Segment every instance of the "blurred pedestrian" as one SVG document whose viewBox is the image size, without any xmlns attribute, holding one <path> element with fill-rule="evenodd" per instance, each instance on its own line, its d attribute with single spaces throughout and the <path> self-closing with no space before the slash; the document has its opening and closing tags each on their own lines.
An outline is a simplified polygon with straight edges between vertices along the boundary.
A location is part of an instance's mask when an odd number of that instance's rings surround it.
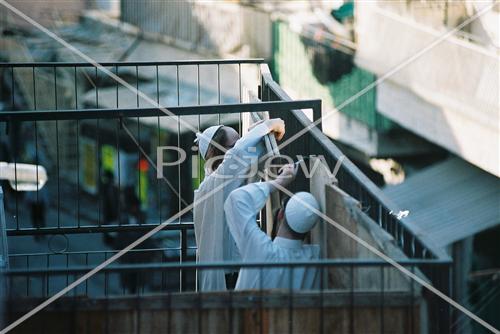
<svg viewBox="0 0 500 334">
<path fill-rule="evenodd" d="M 48 190 L 46 186 L 45 186 L 38 191 L 30 191 L 26 192 L 25 198 L 29 208 L 30 209 L 32 226 L 35 228 L 42 228 L 46 227 L 46 216 L 49 203 L 49 199 Z"/>
<path fill-rule="evenodd" d="M 103 175 L 102 190 L 101 192 L 103 201 L 103 218 L 104 224 L 110 224 L 113 222 L 117 223 L 118 217 L 118 206 L 120 198 L 119 197 L 119 192 L 118 188 L 115 183 L 114 175 L 112 171 L 106 170 Z"/>
</svg>

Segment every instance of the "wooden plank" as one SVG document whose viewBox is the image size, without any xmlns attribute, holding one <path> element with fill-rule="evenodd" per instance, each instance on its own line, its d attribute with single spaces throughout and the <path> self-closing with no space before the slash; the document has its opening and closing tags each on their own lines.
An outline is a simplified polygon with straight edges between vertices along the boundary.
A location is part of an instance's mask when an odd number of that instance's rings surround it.
<svg viewBox="0 0 500 334">
<path fill-rule="evenodd" d="M 183 309 L 166 309 L 153 311 L 138 305 L 136 296 L 128 298 L 134 307 L 128 310 L 107 310 L 102 303 L 100 310 L 84 311 L 68 307 L 55 310 L 45 310 L 31 318 L 16 329 L 15 333 L 35 333 L 41 330 L 49 333 L 72 332 L 71 321 L 73 315 L 78 318 L 74 332 L 101 333 L 154 333 L 158 332 L 179 333 L 195 333 L 200 331 L 212 333 L 223 333 L 227 332 L 242 333 L 302 333 L 318 332 L 337 333 L 349 333 L 352 326 L 355 333 L 419 333 L 420 304 L 395 305 L 384 304 L 383 313 L 379 302 L 372 305 L 363 305 L 363 297 L 356 295 L 354 309 L 348 303 L 341 306 L 326 306 L 321 309 L 319 303 L 305 307 L 299 307 L 298 302 L 295 298 L 290 309 L 288 301 L 272 307 L 261 307 L 238 308 L 228 311 L 227 306 L 209 309 L 194 307 Z M 324 301 L 336 298 L 333 296 L 325 296 Z M 14 318 L 20 314 L 13 314 Z"/>
<path fill-rule="evenodd" d="M 280 198 L 278 192 L 274 192 L 266 202 L 265 211 L 265 230 L 267 235 L 271 237 L 275 237 L 272 234 L 275 222 L 274 221 L 274 210 L 280 207 Z M 280 154 L 276 139 L 274 134 L 269 134 L 264 137 L 264 141 L 267 153 L 272 160 L 275 157 L 279 157 Z M 269 120 L 269 112 L 251 112 L 250 116 L 252 123 L 256 123 L 262 121 Z M 261 102 L 251 91 L 248 94 L 250 102 Z M 265 182 L 270 180 L 268 171 L 265 171 Z M 273 174 L 277 174 L 277 170 L 272 170 Z"/>
</svg>

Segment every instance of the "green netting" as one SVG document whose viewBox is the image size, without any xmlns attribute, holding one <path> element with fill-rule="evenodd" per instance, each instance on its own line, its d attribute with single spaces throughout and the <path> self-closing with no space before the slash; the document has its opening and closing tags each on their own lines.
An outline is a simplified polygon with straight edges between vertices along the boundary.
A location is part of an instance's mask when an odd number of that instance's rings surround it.
<svg viewBox="0 0 500 334">
<path fill-rule="evenodd" d="M 369 72 L 355 66 L 350 71 L 334 81 L 325 82 L 325 77 L 314 63 L 316 60 L 313 54 L 325 46 L 306 39 L 298 33 L 291 30 L 287 22 L 275 21 L 273 25 L 273 58 L 272 62 L 273 72 L 277 81 L 284 87 L 289 90 L 298 98 L 322 98 L 324 110 L 329 110 L 340 106 L 348 99 L 376 80 L 376 76 Z M 387 130 L 395 126 L 392 122 L 377 112 L 376 107 L 376 89 L 373 89 L 342 107 L 339 111 L 366 124 L 370 127 L 379 131 Z M 331 71 L 333 66 L 330 62 L 329 69 L 327 66 L 325 71 Z M 346 66 L 341 64 L 338 66 Z"/>
</svg>

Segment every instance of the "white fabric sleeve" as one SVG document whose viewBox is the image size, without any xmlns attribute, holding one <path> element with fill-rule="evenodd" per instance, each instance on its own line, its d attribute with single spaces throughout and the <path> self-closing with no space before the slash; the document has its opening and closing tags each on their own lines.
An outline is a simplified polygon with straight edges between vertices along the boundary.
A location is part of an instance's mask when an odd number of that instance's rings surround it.
<svg viewBox="0 0 500 334">
<path fill-rule="evenodd" d="M 271 190 L 267 182 L 261 183 L 253 183 L 234 190 L 229 196 L 225 203 L 224 207 L 229 228 L 240 252 L 243 260 L 256 260 L 265 258 L 265 254 L 272 244 L 272 240 L 261 230 L 256 223 L 256 216 L 265 204 Z"/>
<path fill-rule="evenodd" d="M 256 126 L 236 142 L 234 147 L 227 151 L 223 161 L 217 169 L 217 174 L 226 176 L 246 174 L 250 165 L 254 162 L 256 163 L 262 152 L 262 145 L 259 145 L 263 137 L 271 132 L 269 128 L 264 122 Z"/>
</svg>

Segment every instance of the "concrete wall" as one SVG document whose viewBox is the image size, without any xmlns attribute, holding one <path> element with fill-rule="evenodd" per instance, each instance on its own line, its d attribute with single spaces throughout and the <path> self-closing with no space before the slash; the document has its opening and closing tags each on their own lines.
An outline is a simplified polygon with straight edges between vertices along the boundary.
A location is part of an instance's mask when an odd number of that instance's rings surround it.
<svg viewBox="0 0 500 334">
<path fill-rule="evenodd" d="M 73 0 L 69 1 L 65 0 L 46 0 L 42 1 L 30 0 L 10 0 L 9 3 L 28 16 L 44 26 L 49 27 L 53 27 L 56 23 L 56 21 L 77 21 L 79 16 L 83 10 L 89 8 L 89 1 L 85 0 Z M 0 5 L 0 27 L 3 22 L 7 22 L 11 25 L 17 26 L 29 29 L 33 29 L 33 26 L 3 6 Z"/>
<path fill-rule="evenodd" d="M 372 4 L 365 3 L 357 7 L 357 31 L 358 47 L 355 60 L 358 65 L 380 76 L 384 76 L 387 80 L 377 87 L 377 109 L 383 114 L 414 133 L 456 154 L 462 158 L 496 176 L 500 176 L 499 153 L 499 126 L 500 90 L 498 73 L 499 69 L 498 54 L 483 47 L 451 35 L 437 43 L 436 42 L 445 32 L 417 24 L 407 17 L 397 15 L 390 11 L 386 11 Z"/>
<path fill-rule="evenodd" d="M 232 53 L 246 57 L 260 57 L 269 58 L 271 54 L 271 25 L 270 14 L 251 7 L 223 1 L 217 2 L 161 1 L 140 2 L 133 0 L 122 0 L 121 11 L 121 20 L 136 26 L 146 32 L 168 36 L 174 44 L 202 52 L 220 55 Z"/>
</svg>

